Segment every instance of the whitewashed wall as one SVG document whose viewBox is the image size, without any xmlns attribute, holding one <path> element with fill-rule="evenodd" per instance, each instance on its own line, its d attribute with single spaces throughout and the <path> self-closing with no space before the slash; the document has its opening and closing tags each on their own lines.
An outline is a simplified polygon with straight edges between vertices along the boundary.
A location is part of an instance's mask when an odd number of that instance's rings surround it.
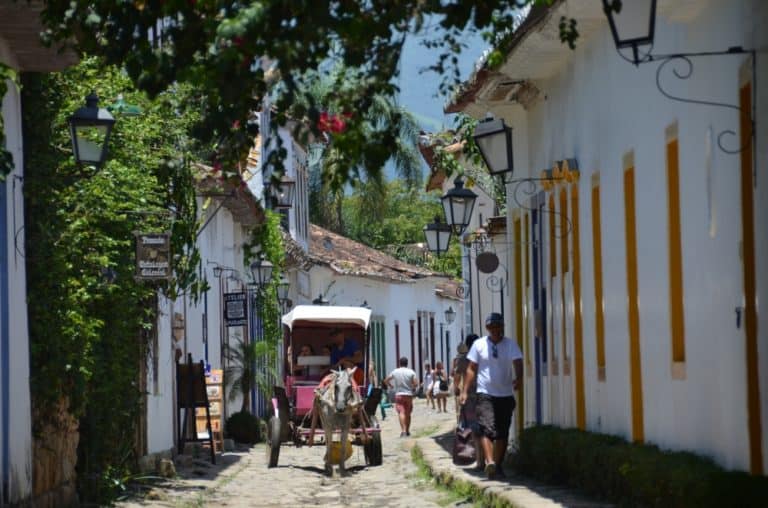
<svg viewBox="0 0 768 508">
<path fill-rule="evenodd" d="M 515 129 L 516 150 L 527 151 L 528 167 L 518 166 L 519 174 L 534 176 L 557 160 L 576 158 L 579 164 L 580 233 L 587 429 L 631 437 L 631 422 L 622 156 L 633 150 L 635 161 L 638 281 L 645 439 L 666 448 L 692 450 L 712 457 L 728 468 L 749 469 L 744 325 L 737 330 L 734 308 L 743 304 L 743 280 L 740 247 L 741 234 L 739 156 L 725 154 L 716 147 L 706 148 L 723 129 L 738 131 L 738 116 L 735 110 L 672 102 L 661 95 L 655 85 L 656 63 L 634 67 L 618 57 L 606 23 L 594 35 L 580 41 L 568 61 L 552 78 L 535 82 L 546 97 L 530 109 L 527 116 L 527 143 L 520 143 L 520 128 Z M 768 19 L 768 3 L 744 0 L 736 2 L 709 2 L 693 17 L 669 7 L 657 21 L 655 52 L 662 53 L 721 50 L 740 44 L 746 48 L 765 47 L 768 38 L 763 29 Z M 673 380 L 671 375 L 665 127 L 678 122 L 685 310 L 686 380 Z M 694 75 L 687 81 L 663 78 L 673 92 L 688 97 L 738 104 L 739 69 L 746 59 L 746 55 L 695 59 Z M 768 273 L 759 262 L 768 255 L 768 237 L 763 220 L 768 207 L 765 137 L 759 134 L 768 115 L 766 88 L 768 69 L 762 53 L 758 53 L 755 215 L 758 302 L 768 297 Z M 600 172 L 607 381 L 598 383 L 596 365 L 591 217 L 591 175 Z M 758 331 L 764 463 L 768 442 L 768 324 L 758 310 Z M 573 408 L 563 407 L 551 414 L 555 423 L 573 426 Z M 573 387 L 569 380 L 559 386 L 561 401 L 545 400 L 545 404 L 573 400 Z M 526 399 L 533 400 L 533 383 L 526 384 Z"/>
<path fill-rule="evenodd" d="M 427 277 L 412 283 L 392 283 L 360 277 L 340 275 L 323 266 L 315 266 L 310 271 L 312 295 L 322 293 L 331 305 L 346 305 L 357 306 L 367 301 L 372 310 L 372 316 L 383 318 L 386 338 L 386 357 L 385 362 L 387 374 L 396 367 L 395 321 L 399 322 L 400 356 L 411 358 L 418 358 L 418 354 L 412 355 L 409 320 L 417 320 L 417 311 L 433 312 L 435 323 L 435 356 L 440 360 L 440 322 L 444 322 L 444 312 L 451 306 L 455 307 L 456 302 L 436 296 L 434 289 L 439 278 Z M 457 319 L 452 326 L 444 325 L 443 330 L 450 332 L 448 361 L 454 357 L 461 335 Z M 421 344 L 429 344 L 429 336 L 424 336 Z M 409 361 L 409 366 L 418 372 L 418 365 L 412 365 Z M 415 324 L 414 336 L 418 335 Z M 418 339 L 415 343 L 418 349 Z M 330 289 L 325 293 L 331 283 Z"/>
<path fill-rule="evenodd" d="M 0 501 L 16 502 L 30 495 L 32 486 L 31 413 L 29 378 L 29 339 L 26 302 L 27 296 L 24 250 L 23 169 L 23 152 L 20 97 L 17 87 L 9 82 L 8 92 L 1 99 L 0 112 L 4 120 L 5 146 L 12 154 L 15 168 L 0 185 L 0 205 L 3 209 L 0 213 L 0 231 L 4 231 L 4 237 L 0 239 L 0 247 L 4 250 L 3 261 L 0 265 L 0 330 L 0 359 L 1 363 L 0 390 L 4 402 L 0 408 L 0 462 L 4 482 L 8 483 L 8 492 L 0 492 Z M 4 40 L 0 37 L 0 61 L 13 66 L 15 62 Z"/>
</svg>

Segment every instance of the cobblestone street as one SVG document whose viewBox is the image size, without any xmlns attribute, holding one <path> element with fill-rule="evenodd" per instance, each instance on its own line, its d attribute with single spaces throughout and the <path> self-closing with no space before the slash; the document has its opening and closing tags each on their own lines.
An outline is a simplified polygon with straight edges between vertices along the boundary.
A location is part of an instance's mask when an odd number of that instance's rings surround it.
<svg viewBox="0 0 768 508">
<path fill-rule="evenodd" d="M 281 446 L 278 468 L 266 468 L 265 446 L 261 443 L 249 450 L 223 454 L 218 457 L 216 466 L 211 466 L 203 454 L 186 466 L 178 466 L 179 478 L 150 489 L 143 500 L 135 499 L 117 504 L 123 508 L 133 508 L 143 506 L 241 506 L 258 507 L 315 505 L 319 506 L 406 507 L 466 506 L 472 503 L 468 500 L 451 498 L 447 493 L 436 490 L 427 481 L 420 477 L 410 455 L 410 448 L 416 438 L 441 433 L 452 427 L 455 418 L 450 408 L 447 414 L 426 410 L 424 400 L 418 400 L 415 406 L 411 438 L 399 438 L 400 431 L 394 407 L 387 410 L 387 418 L 382 422 L 383 466 L 366 467 L 362 447 L 355 446 L 352 457 L 347 461 L 348 475 L 342 478 L 328 478 L 323 471 L 324 446 L 295 448 L 291 443 Z"/>
</svg>

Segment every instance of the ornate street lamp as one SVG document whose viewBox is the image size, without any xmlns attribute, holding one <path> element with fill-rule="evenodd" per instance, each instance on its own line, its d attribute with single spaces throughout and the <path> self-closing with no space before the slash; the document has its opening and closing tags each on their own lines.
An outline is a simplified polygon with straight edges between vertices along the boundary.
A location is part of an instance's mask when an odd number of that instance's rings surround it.
<svg viewBox="0 0 768 508">
<path fill-rule="evenodd" d="M 271 280 L 273 268 L 273 264 L 267 260 L 261 257 L 250 264 L 250 269 L 253 279 L 258 287 L 262 288 Z"/>
<path fill-rule="evenodd" d="M 276 209 L 289 209 L 292 207 L 296 182 L 287 175 L 283 174 L 279 182 L 276 186 L 272 186 L 271 189 L 272 198 L 274 201 L 274 205 Z"/>
<path fill-rule="evenodd" d="M 602 0 L 603 8 L 608 20 L 617 50 L 631 48 L 632 52 L 631 62 L 636 66 L 643 62 L 648 55 L 640 55 L 638 48 L 642 46 L 652 46 L 654 38 L 656 11 L 656 0 Z"/>
<path fill-rule="evenodd" d="M 478 123 L 473 134 L 473 138 L 489 171 L 492 176 L 502 175 L 513 172 L 513 156 L 512 133 L 511 127 L 507 126 L 502 118 L 496 119 L 489 115 L 486 119 Z"/>
<path fill-rule="evenodd" d="M 220 278 L 222 274 L 223 270 L 223 268 L 222 267 L 217 265 L 213 269 L 213 274 L 215 278 Z"/>
<path fill-rule="evenodd" d="M 439 257 L 441 253 L 445 253 L 447 251 L 452 232 L 451 226 L 441 221 L 439 216 L 435 216 L 434 222 L 426 225 L 423 230 L 428 248 L 430 252 L 435 253 Z"/>
<path fill-rule="evenodd" d="M 452 228 L 454 234 L 461 236 L 466 228 L 470 224 L 473 209 L 477 195 L 470 190 L 464 188 L 464 182 L 460 175 L 454 181 L 454 188 L 448 191 L 441 199 L 447 224 Z"/>
<path fill-rule="evenodd" d="M 277 296 L 280 303 L 287 301 L 288 297 L 289 290 L 290 284 L 289 280 L 283 275 L 281 275 L 280 280 L 277 287 Z"/>
<path fill-rule="evenodd" d="M 449 307 L 444 313 L 447 324 L 451 325 L 454 321 L 456 316 L 456 311 L 452 309 L 452 306 L 449 306 Z"/>
<path fill-rule="evenodd" d="M 93 92 L 86 97 L 86 105 L 76 110 L 68 119 L 75 159 L 78 164 L 92 165 L 99 169 L 106 159 L 110 134 L 115 121 L 112 115 L 106 109 L 98 107 L 99 97 Z"/>
</svg>

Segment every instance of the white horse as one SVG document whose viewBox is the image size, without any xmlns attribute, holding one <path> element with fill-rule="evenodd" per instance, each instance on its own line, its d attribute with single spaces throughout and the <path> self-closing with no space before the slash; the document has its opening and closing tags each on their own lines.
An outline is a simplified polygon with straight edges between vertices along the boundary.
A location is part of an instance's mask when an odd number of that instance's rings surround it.
<svg viewBox="0 0 768 508">
<path fill-rule="evenodd" d="M 332 438 L 334 430 L 340 430 L 341 434 L 340 440 L 341 446 L 339 469 L 341 475 L 345 474 L 346 447 L 352 415 L 357 411 L 362 402 L 360 395 L 352 378 L 352 370 L 340 369 L 329 374 L 321 383 L 315 391 L 314 412 L 319 415 L 326 442 L 325 469 L 328 474 L 333 476 L 333 465 L 331 461 Z"/>
</svg>

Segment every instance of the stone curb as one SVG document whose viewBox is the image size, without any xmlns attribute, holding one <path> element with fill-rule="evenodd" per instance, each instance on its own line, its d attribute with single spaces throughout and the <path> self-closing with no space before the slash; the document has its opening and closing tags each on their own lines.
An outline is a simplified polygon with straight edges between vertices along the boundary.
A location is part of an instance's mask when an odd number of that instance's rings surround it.
<svg viewBox="0 0 768 508">
<path fill-rule="evenodd" d="M 558 507 L 579 508 L 608 508 L 614 505 L 584 499 L 578 494 L 564 488 L 536 485 L 535 491 L 531 488 L 532 482 L 517 477 L 501 480 L 487 480 L 484 474 L 472 471 L 473 465 L 462 467 L 453 464 L 450 452 L 446 450 L 445 445 L 451 445 L 453 426 L 441 426 L 439 431 L 432 436 L 416 438 L 412 445 L 433 477 L 438 483 L 448 487 L 469 487 L 476 501 L 481 501 L 483 506 L 518 508 L 554 508 Z"/>
</svg>

